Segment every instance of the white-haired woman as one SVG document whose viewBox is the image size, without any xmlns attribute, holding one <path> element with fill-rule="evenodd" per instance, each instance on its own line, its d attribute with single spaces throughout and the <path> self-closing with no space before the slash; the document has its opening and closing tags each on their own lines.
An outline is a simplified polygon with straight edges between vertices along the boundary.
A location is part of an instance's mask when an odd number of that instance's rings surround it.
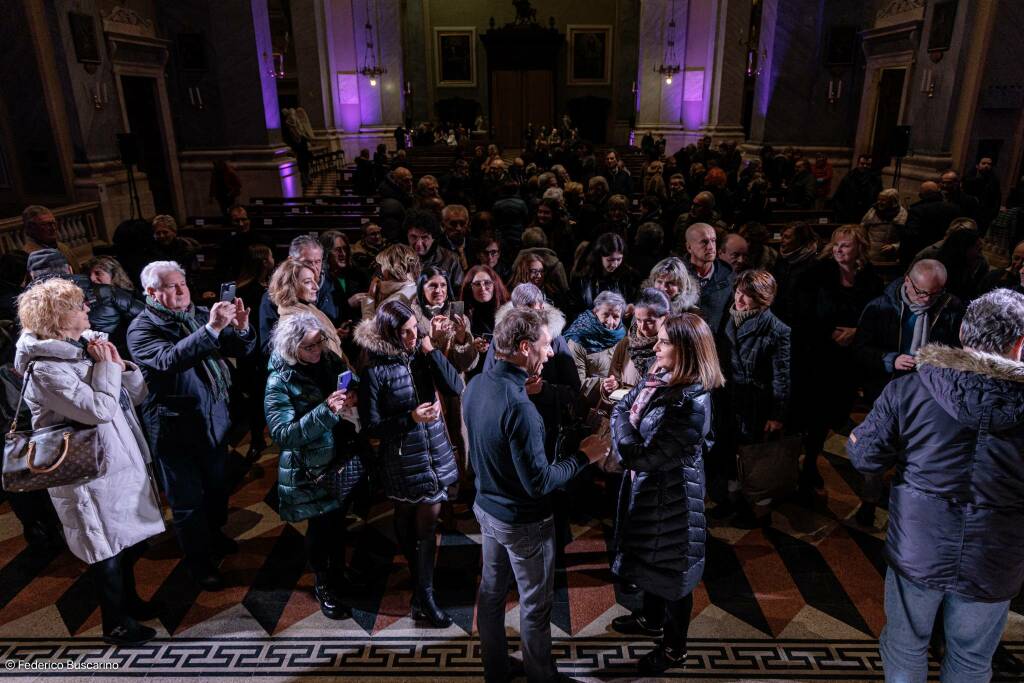
<svg viewBox="0 0 1024 683">
<path fill-rule="evenodd" d="M 141 644 L 156 636 L 155 630 L 138 622 L 155 617 L 153 606 L 141 600 L 136 591 L 133 565 L 144 549 L 145 540 L 164 531 L 164 523 L 149 469 L 150 453 L 133 407 L 146 398 L 147 388 L 139 368 L 121 358 L 115 346 L 101 334 L 92 332 L 82 290 L 70 281 L 55 278 L 33 286 L 18 298 L 18 313 L 23 332 L 18 340 L 15 368 L 26 377 L 25 400 L 31 411 L 33 430 L 69 422 L 96 427 L 106 469 L 103 475 L 84 484 L 55 487 L 48 489 L 71 552 L 89 566 L 98 588 L 104 640 L 114 644 Z"/>
<path fill-rule="evenodd" d="M 622 320 L 626 312 L 626 302 L 621 294 L 611 291 L 602 291 L 595 297 L 592 309 L 585 311 L 567 328 L 563 334 L 575 359 L 577 370 L 582 386 L 582 393 L 589 405 L 595 407 L 600 397 L 599 388 L 602 381 L 609 377 L 612 355 L 615 347 L 627 334 Z"/>
<path fill-rule="evenodd" d="M 339 602 L 337 595 L 338 581 L 343 576 L 345 563 L 344 538 L 346 508 L 324 488 L 313 482 L 330 467 L 337 454 L 355 457 L 358 439 L 353 423 L 339 419 L 342 411 L 356 403 L 355 379 L 348 390 L 337 390 L 338 376 L 349 369 L 343 358 L 326 347 L 332 328 L 324 326 L 317 316 L 303 312 L 282 317 L 272 332 L 270 370 L 265 396 L 265 409 L 271 437 L 281 448 L 278 466 L 278 513 L 284 521 L 294 523 L 306 520 L 308 524 L 305 540 L 306 558 L 315 575 L 314 593 L 324 615 L 332 620 L 350 617 L 350 610 Z"/>
</svg>

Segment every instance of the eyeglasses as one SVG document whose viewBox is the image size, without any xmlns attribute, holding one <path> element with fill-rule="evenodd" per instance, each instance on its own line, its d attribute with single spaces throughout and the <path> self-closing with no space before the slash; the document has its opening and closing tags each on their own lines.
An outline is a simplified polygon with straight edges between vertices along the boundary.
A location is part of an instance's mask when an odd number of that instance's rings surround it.
<svg viewBox="0 0 1024 683">
<path fill-rule="evenodd" d="M 940 295 L 944 292 L 944 288 L 940 288 L 932 293 L 918 288 L 912 279 L 909 276 L 907 279 L 913 291 L 918 297 L 927 298 L 933 298 Z"/>
<path fill-rule="evenodd" d="M 317 349 L 322 347 L 326 341 L 324 337 L 322 337 L 316 341 L 310 344 L 300 345 L 299 348 L 302 351 L 313 351 Z"/>
<path fill-rule="evenodd" d="M 478 288 L 489 288 L 493 287 L 493 280 L 483 280 L 481 281 L 472 281 L 471 286 Z"/>
<path fill-rule="evenodd" d="M 498 249 L 488 249 L 483 251 L 484 254 L 488 256 L 496 256 L 500 254 L 500 250 Z"/>
<path fill-rule="evenodd" d="M 532 276 L 539 276 L 544 275 L 544 271 L 545 272 L 543 268 L 539 269 L 530 269 L 528 270 L 528 274 Z"/>
</svg>

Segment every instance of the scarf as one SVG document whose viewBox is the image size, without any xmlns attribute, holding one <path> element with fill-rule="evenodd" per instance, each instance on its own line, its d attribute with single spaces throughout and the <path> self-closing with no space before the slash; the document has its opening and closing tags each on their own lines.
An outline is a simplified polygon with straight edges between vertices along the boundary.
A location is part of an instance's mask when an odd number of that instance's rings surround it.
<svg viewBox="0 0 1024 683">
<path fill-rule="evenodd" d="M 655 357 L 654 347 L 657 341 L 657 337 L 643 337 L 639 336 L 635 323 L 630 328 L 628 339 L 628 354 L 639 375 L 646 376 Z"/>
<path fill-rule="evenodd" d="M 300 313 L 306 313 L 315 317 L 319 323 L 322 329 L 327 348 L 337 356 L 347 361 L 342 350 L 340 339 L 337 333 L 335 325 L 322 311 L 315 306 L 304 302 L 297 302 L 295 305 L 286 307 L 278 307 L 279 318 Z"/>
<path fill-rule="evenodd" d="M 765 309 L 750 309 L 743 311 L 736 311 L 734 303 L 729 310 L 729 314 L 736 330 L 738 331 L 743 323 L 761 313 Z"/>
<path fill-rule="evenodd" d="M 915 354 L 923 346 L 928 343 L 928 339 L 930 328 L 931 309 L 937 301 L 930 304 L 917 304 L 911 302 L 906 292 L 906 285 L 904 284 L 900 289 L 902 301 L 916 317 L 910 349 L 910 354 Z"/>
<path fill-rule="evenodd" d="M 642 415 L 657 389 L 668 385 L 669 372 L 663 372 L 656 375 L 652 374 L 647 376 L 644 381 L 643 387 L 635 399 L 630 409 L 630 414 L 629 418 L 631 423 L 634 427 L 638 427 L 640 423 Z"/>
<path fill-rule="evenodd" d="M 811 258 L 817 254 L 817 246 L 813 241 L 811 243 L 799 249 L 796 249 L 788 252 L 780 250 L 780 256 L 790 264 L 795 265 Z"/>
<path fill-rule="evenodd" d="M 565 339 L 574 341 L 585 349 L 588 354 L 603 351 L 617 344 L 626 334 L 624 326 L 620 323 L 619 327 L 614 330 L 610 330 L 602 325 L 593 312 L 589 310 L 580 315 L 563 334 Z"/>
<path fill-rule="evenodd" d="M 216 393 L 215 399 L 219 400 L 226 399 L 230 385 L 230 370 L 218 351 L 214 351 L 202 358 L 202 365 L 206 372 L 209 383 Z M 195 307 L 191 304 L 186 311 L 172 311 L 148 295 L 145 302 L 159 317 L 176 321 L 186 335 L 193 334 L 203 326 L 195 316 Z"/>
</svg>

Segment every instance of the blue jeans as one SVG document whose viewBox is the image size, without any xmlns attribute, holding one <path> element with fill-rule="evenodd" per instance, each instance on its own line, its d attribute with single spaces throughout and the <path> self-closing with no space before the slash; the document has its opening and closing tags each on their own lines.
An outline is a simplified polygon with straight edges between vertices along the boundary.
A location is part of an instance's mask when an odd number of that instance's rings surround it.
<svg viewBox="0 0 1024 683">
<path fill-rule="evenodd" d="M 550 624 L 555 566 L 555 538 L 553 517 L 534 523 L 515 524 L 499 521 L 474 504 L 474 512 L 480 526 L 482 541 L 482 573 L 479 587 L 477 622 L 486 682 L 506 681 L 509 674 L 509 659 L 505 623 L 505 607 L 507 595 L 514 579 L 519 595 L 521 648 L 526 676 L 530 683 L 552 680 L 558 675 L 551 654 L 551 631 Z"/>
<path fill-rule="evenodd" d="M 927 680 L 929 643 L 937 612 L 941 606 L 945 638 L 945 653 L 941 667 L 941 681 L 960 683 L 987 683 L 992 676 L 991 661 L 1006 624 L 1010 601 L 992 603 L 975 601 L 958 595 L 924 587 L 911 581 L 889 567 L 885 581 L 885 610 L 887 622 L 880 636 L 880 649 L 886 681 L 890 683 L 923 683 Z"/>
</svg>

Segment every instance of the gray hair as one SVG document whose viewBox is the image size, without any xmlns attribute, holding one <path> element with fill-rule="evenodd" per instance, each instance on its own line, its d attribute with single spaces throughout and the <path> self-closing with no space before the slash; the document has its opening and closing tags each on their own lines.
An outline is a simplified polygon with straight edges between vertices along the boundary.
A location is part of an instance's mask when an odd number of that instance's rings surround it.
<svg viewBox="0 0 1024 683">
<path fill-rule="evenodd" d="M 564 203 L 564 199 L 563 190 L 558 187 L 548 187 L 544 192 L 541 199 L 555 199 L 560 203 Z"/>
<path fill-rule="evenodd" d="M 458 214 L 465 215 L 468 219 L 469 211 L 465 206 L 460 204 L 449 204 L 442 209 L 442 220 L 447 220 L 453 214 Z"/>
<path fill-rule="evenodd" d="M 186 274 L 182 267 L 175 261 L 154 261 L 145 266 L 140 275 L 140 281 L 144 290 L 151 288 L 156 289 L 161 286 L 163 274 L 171 272 L 179 273 L 182 277 L 186 277 Z"/>
<path fill-rule="evenodd" d="M 1003 355 L 1008 354 L 1017 340 L 1024 336 L 1024 295 L 1008 289 L 998 289 L 981 296 L 970 304 L 963 319 L 960 330 L 960 339 L 963 346 L 973 350 Z"/>
<path fill-rule="evenodd" d="M 307 248 L 313 247 L 323 252 L 323 247 L 318 238 L 312 235 L 299 235 L 292 240 L 289 246 L 289 258 L 296 260 L 301 259 L 301 252 Z"/>
<path fill-rule="evenodd" d="M 611 291 L 602 291 L 594 300 L 593 310 L 605 305 L 617 308 L 620 314 L 624 314 L 627 305 L 623 296 L 617 292 Z"/>
<path fill-rule="evenodd" d="M 652 287 L 649 287 L 642 290 L 635 304 L 635 309 L 645 309 L 649 311 L 656 317 L 664 317 L 670 312 L 671 304 L 667 295 L 662 291 Z"/>
<path fill-rule="evenodd" d="M 944 285 L 947 281 L 947 269 L 943 263 L 934 259 L 923 259 L 914 263 L 907 275 L 921 277 L 935 276 L 940 277 Z"/>
<path fill-rule="evenodd" d="M 41 205 L 28 205 L 23 211 L 21 215 L 23 225 L 28 226 L 37 216 L 53 212 L 48 208 Z"/>
<path fill-rule="evenodd" d="M 522 307 L 531 307 L 545 304 L 545 298 L 543 292 L 535 285 L 531 283 L 523 283 L 516 286 L 513 290 L 510 296 L 510 300 L 513 306 L 517 308 Z"/>
<path fill-rule="evenodd" d="M 178 226 L 175 218 L 170 215 L 162 214 L 155 216 L 152 220 L 152 225 L 153 229 L 163 226 L 177 232 Z"/>
<path fill-rule="evenodd" d="M 514 356 L 521 341 L 536 342 L 540 337 L 542 329 L 548 325 L 548 318 L 545 313 L 529 308 L 521 308 L 513 307 L 495 327 L 492 341 L 494 345 L 496 357 L 506 358 Z"/>
<path fill-rule="evenodd" d="M 315 316 L 309 313 L 299 313 L 281 317 L 271 332 L 271 350 L 279 356 L 290 365 L 295 365 L 297 361 L 296 355 L 299 347 L 307 334 L 314 332 L 326 333 L 319 321 Z"/>
<path fill-rule="evenodd" d="M 549 171 L 546 171 L 538 175 L 538 187 L 544 188 L 550 185 L 551 180 L 557 180 L 557 176 L 553 172 Z"/>
<path fill-rule="evenodd" d="M 601 176 L 593 176 L 588 182 L 588 189 L 592 190 L 597 187 L 602 187 L 605 192 L 609 192 L 609 185 L 606 179 Z"/>
</svg>

